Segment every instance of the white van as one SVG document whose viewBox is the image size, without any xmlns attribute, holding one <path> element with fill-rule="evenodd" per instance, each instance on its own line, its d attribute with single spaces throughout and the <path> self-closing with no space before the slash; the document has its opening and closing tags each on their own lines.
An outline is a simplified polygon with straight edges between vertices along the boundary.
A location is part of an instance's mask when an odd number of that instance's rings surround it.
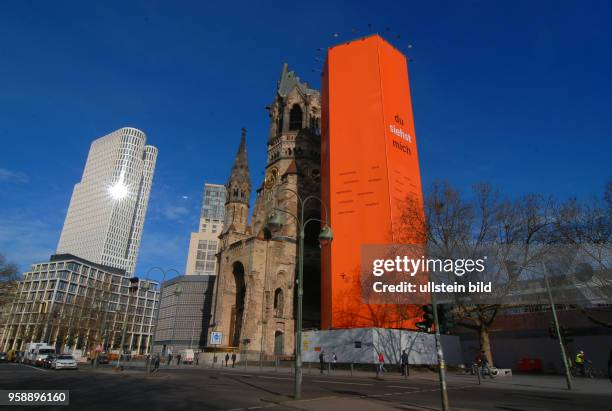
<svg viewBox="0 0 612 411">
<path fill-rule="evenodd" d="M 55 354 L 55 347 L 46 343 L 28 343 L 26 346 L 26 350 L 23 361 L 28 364 L 35 365 L 39 365 L 48 355 Z"/>
<path fill-rule="evenodd" d="M 182 349 L 184 350 L 180 350 L 179 354 L 181 355 L 181 362 L 184 363 L 192 364 L 194 360 L 194 350 L 192 349 Z"/>
</svg>

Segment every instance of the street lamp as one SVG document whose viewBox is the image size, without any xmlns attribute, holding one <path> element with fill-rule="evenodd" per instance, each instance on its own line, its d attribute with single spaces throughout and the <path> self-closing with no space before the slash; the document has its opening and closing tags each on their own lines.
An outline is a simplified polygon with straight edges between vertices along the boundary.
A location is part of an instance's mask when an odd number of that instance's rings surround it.
<svg viewBox="0 0 612 411">
<path fill-rule="evenodd" d="M 267 226 L 272 232 L 280 230 L 283 226 L 283 222 L 280 213 L 284 213 L 289 215 L 295 219 L 298 226 L 299 249 L 298 253 L 297 308 L 295 338 L 295 368 L 294 399 L 301 399 L 302 371 L 302 337 L 303 281 L 304 247 L 305 227 L 312 222 L 318 222 L 324 225 L 319 234 L 319 239 L 320 245 L 325 246 L 329 244 L 333 238 L 333 234 L 328 222 L 328 215 L 326 207 L 322 200 L 318 196 L 312 195 L 302 199 L 297 192 L 291 189 L 278 187 L 276 199 L 278 194 L 282 190 L 292 192 L 298 200 L 300 208 L 299 216 L 285 210 L 275 207 L 273 212 L 269 215 Z M 325 211 L 325 221 L 315 218 L 311 218 L 304 220 L 305 207 L 306 203 L 311 200 L 316 200 L 320 202 Z"/>
</svg>

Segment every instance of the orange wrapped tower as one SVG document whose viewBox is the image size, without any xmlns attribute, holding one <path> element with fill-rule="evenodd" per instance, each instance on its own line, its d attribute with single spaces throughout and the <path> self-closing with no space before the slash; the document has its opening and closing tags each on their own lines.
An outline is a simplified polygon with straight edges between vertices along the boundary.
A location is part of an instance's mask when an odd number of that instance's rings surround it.
<svg viewBox="0 0 612 411">
<path fill-rule="evenodd" d="M 322 198 L 327 207 L 334 238 L 330 246 L 322 249 L 322 290 L 321 329 L 377 327 L 392 328 L 414 328 L 416 308 L 409 305 L 363 304 L 359 279 L 361 245 L 366 244 L 416 243 L 422 242 L 405 224 L 407 204 L 416 204 L 417 214 L 422 215 L 422 191 L 406 57 L 377 34 L 329 48 L 324 69 L 322 91 L 322 137 L 321 144 Z"/>
</svg>

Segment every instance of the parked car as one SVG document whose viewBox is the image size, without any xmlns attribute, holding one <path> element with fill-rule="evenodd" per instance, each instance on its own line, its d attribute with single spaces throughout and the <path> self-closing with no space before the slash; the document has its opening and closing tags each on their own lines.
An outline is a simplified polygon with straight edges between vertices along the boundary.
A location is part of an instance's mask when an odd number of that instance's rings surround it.
<svg viewBox="0 0 612 411">
<path fill-rule="evenodd" d="M 9 361 L 9 357 L 7 352 L 0 352 L 0 362 L 7 362 Z"/>
<path fill-rule="evenodd" d="M 28 343 L 26 347 L 26 351 L 25 356 L 23 362 L 27 364 L 37 365 L 41 365 L 42 361 L 46 357 L 51 354 L 55 354 L 55 347 L 42 342 L 40 343 Z"/>
<path fill-rule="evenodd" d="M 46 357 L 46 358 L 42 360 L 42 362 L 41 366 L 44 368 L 51 368 L 52 365 L 57 356 L 56 354 L 51 354 Z"/>
<path fill-rule="evenodd" d="M 55 350 L 54 348 L 46 349 L 42 349 L 42 348 L 37 351 L 34 363 L 37 366 L 41 366 L 43 365 L 43 361 L 50 355 L 55 355 Z"/>
<path fill-rule="evenodd" d="M 97 359 L 98 364 L 109 364 L 109 358 L 107 353 L 105 352 L 103 352 L 98 354 Z"/>
<path fill-rule="evenodd" d="M 56 370 L 63 369 L 77 369 L 77 362 L 71 354 L 61 354 L 56 356 L 52 363 L 51 368 Z"/>
</svg>

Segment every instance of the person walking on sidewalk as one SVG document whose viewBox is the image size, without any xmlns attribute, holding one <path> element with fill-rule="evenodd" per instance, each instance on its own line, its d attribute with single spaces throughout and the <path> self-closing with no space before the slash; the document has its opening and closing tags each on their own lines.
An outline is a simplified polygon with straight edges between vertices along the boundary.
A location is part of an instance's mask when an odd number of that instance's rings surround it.
<svg viewBox="0 0 612 411">
<path fill-rule="evenodd" d="M 324 372 L 325 357 L 325 353 L 322 349 L 319 355 L 320 367 L 320 373 L 323 374 Z"/>
<path fill-rule="evenodd" d="M 232 368 L 236 367 L 235 366 L 236 359 L 237 357 L 235 352 L 233 352 L 231 357 L 232 363 Z"/>
<path fill-rule="evenodd" d="M 195 365 L 198 366 L 199 364 L 199 360 L 200 352 L 198 351 L 196 351 L 194 355 L 195 356 L 194 361 L 195 359 Z"/>
<path fill-rule="evenodd" d="M 401 359 L 401 363 L 402 375 L 404 376 L 408 376 L 409 374 L 409 358 L 407 353 L 405 349 L 402 352 Z"/>
<path fill-rule="evenodd" d="M 229 360 L 230 358 L 229 353 L 226 353 L 225 360 L 225 367 L 229 366 L 228 365 Z"/>
<path fill-rule="evenodd" d="M 387 372 L 387 371 L 384 366 L 385 360 L 384 353 L 381 351 L 378 356 L 378 362 L 377 375 L 383 372 Z"/>
<path fill-rule="evenodd" d="M 168 353 L 167 365 L 170 365 L 172 361 L 173 355 L 172 357 L 172 353 L 170 350 Z"/>
<path fill-rule="evenodd" d="M 160 362 L 160 356 L 158 353 L 153 360 L 153 370 L 150 372 L 157 372 L 159 368 Z"/>
<path fill-rule="evenodd" d="M 331 369 L 334 370 L 336 369 L 337 360 L 338 360 L 337 356 L 334 351 L 333 353 L 332 351 L 331 365 Z"/>
<path fill-rule="evenodd" d="M 181 364 L 181 354 L 179 354 L 181 353 L 177 354 L 177 365 L 180 366 Z"/>
</svg>

